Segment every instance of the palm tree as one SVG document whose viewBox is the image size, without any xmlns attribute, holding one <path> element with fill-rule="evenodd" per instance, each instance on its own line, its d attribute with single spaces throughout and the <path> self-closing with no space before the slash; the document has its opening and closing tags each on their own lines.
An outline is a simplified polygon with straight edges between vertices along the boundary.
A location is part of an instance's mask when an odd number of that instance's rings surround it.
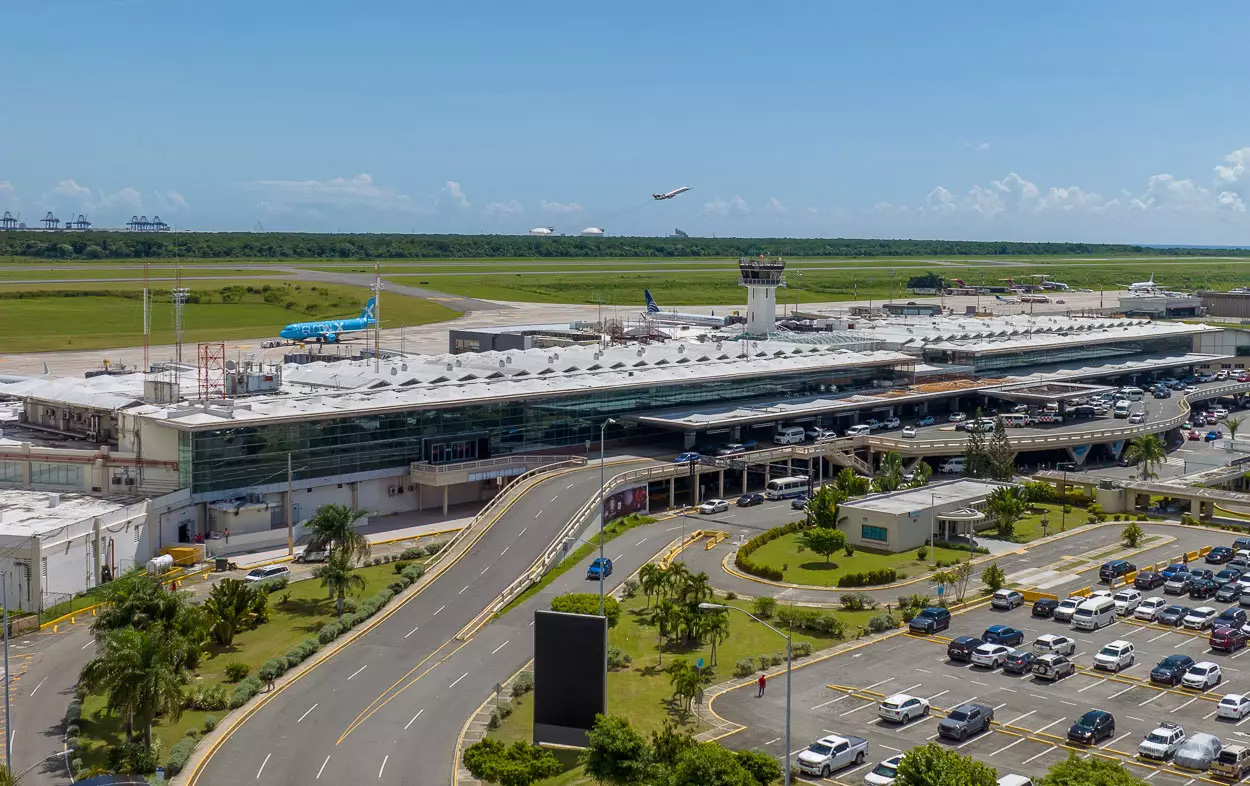
<svg viewBox="0 0 1250 786">
<path fill-rule="evenodd" d="M 718 644 L 728 638 L 730 631 L 730 625 L 727 610 L 718 610 L 711 613 L 704 612 L 704 618 L 702 622 L 703 635 L 707 637 L 711 645 L 711 665 L 715 666 L 718 662 L 717 653 Z"/>
<path fill-rule="evenodd" d="M 683 706 L 686 712 L 690 711 L 693 700 L 698 692 L 702 679 L 697 669 L 684 659 L 679 659 L 671 664 L 668 670 L 670 677 L 670 683 L 674 690 L 674 696 L 683 700 Z"/>
<path fill-rule="evenodd" d="M 649 624 L 654 625 L 657 629 L 657 635 L 658 639 L 657 650 L 658 663 L 662 666 L 662 650 L 665 639 L 668 637 L 671 627 L 678 619 L 679 609 L 669 598 L 660 598 L 652 609 L 648 619 Z"/>
<path fill-rule="evenodd" d="M 256 616 L 256 596 L 265 591 L 250 586 L 238 579 L 224 579 L 213 586 L 202 607 L 210 620 L 210 633 L 217 642 L 223 646 L 231 646 L 236 633 L 249 626 Z"/>
<path fill-rule="evenodd" d="M 356 522 L 368 514 L 364 511 L 337 504 L 329 504 L 319 507 L 315 514 L 305 524 L 305 529 L 309 534 L 307 551 L 329 551 L 338 549 L 345 550 L 357 560 L 363 559 L 371 553 L 371 547 L 367 537 L 356 529 Z"/>
<path fill-rule="evenodd" d="M 156 623 L 144 630 L 125 628 L 105 634 L 100 651 L 83 669 L 78 682 L 89 690 L 99 690 L 105 693 L 107 710 L 125 713 L 127 732 L 132 733 L 136 722 L 143 727 L 145 748 L 151 748 L 151 727 L 157 717 L 163 715 L 174 722 L 181 717 L 184 701 L 183 688 L 187 683 L 186 644 L 176 632 L 162 623 Z"/>
<path fill-rule="evenodd" d="M 888 492 L 896 490 L 902 486 L 903 480 L 903 464 L 901 456 L 897 452 L 889 451 L 883 457 L 877 475 L 872 482 L 876 489 L 883 492 Z"/>
<path fill-rule="evenodd" d="M 1166 450 L 1163 442 L 1157 434 L 1146 434 L 1133 439 L 1125 450 L 1125 458 L 1131 464 L 1137 464 L 1141 466 L 1141 479 L 1144 480 L 1158 476 L 1154 469 L 1166 460 Z"/>
<path fill-rule="evenodd" d="M 336 599 L 337 618 L 341 621 L 345 596 L 353 590 L 362 591 L 367 587 L 364 578 L 354 573 L 354 568 L 351 555 L 347 549 L 340 549 L 330 553 L 325 563 L 314 572 L 314 577 L 320 579 L 322 586 L 327 588 L 331 598 Z"/>
<path fill-rule="evenodd" d="M 1237 432 L 1244 419 L 1243 417 L 1231 417 L 1226 418 L 1225 423 L 1230 435 L 1230 441 L 1235 441 Z"/>
<path fill-rule="evenodd" d="M 640 586 L 647 600 L 647 607 L 649 607 L 652 595 L 658 596 L 663 593 L 666 576 L 664 569 L 655 563 L 648 563 L 640 569 Z"/>
<path fill-rule="evenodd" d="M 988 497 L 986 506 L 990 513 L 994 516 L 999 537 L 1008 538 L 1012 536 L 1015 523 L 1023 516 L 1027 509 L 1027 504 L 1018 487 L 1011 487 L 1004 486 L 995 489 Z"/>
</svg>

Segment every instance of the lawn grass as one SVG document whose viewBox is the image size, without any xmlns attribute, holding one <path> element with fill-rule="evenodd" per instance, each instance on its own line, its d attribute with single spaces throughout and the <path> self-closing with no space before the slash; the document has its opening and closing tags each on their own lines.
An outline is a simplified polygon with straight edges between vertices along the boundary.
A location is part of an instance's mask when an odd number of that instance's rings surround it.
<svg viewBox="0 0 1250 786">
<path fill-rule="evenodd" d="M 1013 529 L 1012 542 L 1029 542 L 1043 537 L 1041 522 L 1044 514 L 1048 522 L 1046 533 L 1050 535 L 1087 525 L 1089 513 L 1084 509 L 1073 506 L 1065 516 L 1062 503 L 1035 503 L 1030 505 L 1030 512 L 1017 521 Z M 989 530 L 977 536 L 995 538 L 995 530 Z"/>
<path fill-rule="evenodd" d="M 132 346 L 143 342 L 142 282 L 136 282 L 24 285 L 0 284 L 0 329 L 12 347 L 28 352 Z M 298 321 L 357 316 L 371 294 L 366 288 L 337 285 L 309 285 L 288 282 L 222 281 L 190 283 L 192 298 L 202 302 L 188 302 L 184 308 L 184 342 L 237 340 L 277 334 L 284 325 Z M 460 313 L 436 303 L 392 294 L 384 297 L 383 327 L 423 324 L 457 318 Z M 151 341 L 155 344 L 174 342 L 173 309 L 167 284 L 152 288 Z M 244 288 L 225 295 L 222 290 L 233 285 Z"/>
<path fill-rule="evenodd" d="M 785 582 L 815 586 L 835 586 L 840 577 L 849 573 L 859 573 L 882 569 L 894 568 L 900 572 L 899 580 L 916 576 L 928 570 L 930 560 L 957 561 L 967 558 L 967 551 L 940 547 L 926 556 L 926 560 L 918 560 L 916 550 L 893 554 L 871 551 L 859 547 L 851 557 L 836 553 L 827 563 L 826 558 L 808 551 L 798 552 L 798 533 L 790 533 L 765 544 L 751 553 L 752 562 L 781 570 Z"/>
<path fill-rule="evenodd" d="M 224 682 L 227 663 L 238 661 L 248 665 L 253 675 L 268 658 L 285 654 L 301 641 L 316 634 L 321 626 L 335 618 L 335 604 L 315 578 L 291 583 L 288 588 L 269 595 L 270 621 L 256 628 L 238 633 L 229 648 L 210 642 L 188 687 Z M 107 767 L 108 748 L 122 744 L 123 730 L 122 717 L 106 713 L 104 695 L 92 693 L 83 700 L 80 743 L 76 758 L 81 758 L 88 769 Z M 158 722 L 153 728 L 153 737 L 160 740 L 164 754 L 191 728 L 202 728 L 204 718 L 211 715 L 219 720 L 228 713 L 229 709 L 217 711 L 185 710 L 179 720 Z M 397 579 L 393 563 L 358 568 L 356 573 L 367 581 L 364 590 L 353 597 L 368 598 Z M 287 603 L 281 599 L 289 593 Z"/>
</svg>

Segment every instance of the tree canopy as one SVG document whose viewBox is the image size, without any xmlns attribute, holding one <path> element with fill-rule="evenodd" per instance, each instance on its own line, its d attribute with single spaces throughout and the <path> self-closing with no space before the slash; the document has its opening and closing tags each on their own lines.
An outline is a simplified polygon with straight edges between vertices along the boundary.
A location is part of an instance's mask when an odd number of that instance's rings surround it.
<svg viewBox="0 0 1250 786">
<path fill-rule="evenodd" d="M 1075 753 L 1069 753 L 1068 758 L 1050 767 L 1046 775 L 1037 782 L 1039 786 L 1146 786 L 1146 782 L 1136 777 L 1121 764 L 1097 757 L 1086 759 L 1081 758 Z"/>
<path fill-rule="evenodd" d="M 957 751 L 932 743 L 912 748 L 904 756 L 899 767 L 895 786 L 996 786 L 998 775 L 994 769 L 968 756 L 961 755 Z"/>
</svg>

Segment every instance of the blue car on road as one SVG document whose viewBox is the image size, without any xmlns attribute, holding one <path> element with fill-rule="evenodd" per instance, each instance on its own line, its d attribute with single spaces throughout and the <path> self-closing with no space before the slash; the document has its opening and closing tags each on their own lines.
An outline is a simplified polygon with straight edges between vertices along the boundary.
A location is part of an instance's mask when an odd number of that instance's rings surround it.
<svg viewBox="0 0 1250 786">
<path fill-rule="evenodd" d="M 1209 442 L 1220 440 L 1222 437 L 1222 433 L 1217 430 L 1212 430 L 1207 432 L 1203 440 Z"/>
<path fill-rule="evenodd" d="M 699 452 L 688 451 L 680 454 L 674 459 L 674 463 L 681 463 L 698 462 L 702 456 Z"/>
<path fill-rule="evenodd" d="M 589 566 L 587 572 L 587 580 L 599 580 L 601 572 L 603 578 L 609 577 L 612 573 L 612 560 L 608 558 L 596 558 Z"/>
<path fill-rule="evenodd" d="M 935 424 L 935 417 L 931 415 L 927 415 L 922 417 L 917 421 L 916 426 L 931 426 Z"/>
</svg>

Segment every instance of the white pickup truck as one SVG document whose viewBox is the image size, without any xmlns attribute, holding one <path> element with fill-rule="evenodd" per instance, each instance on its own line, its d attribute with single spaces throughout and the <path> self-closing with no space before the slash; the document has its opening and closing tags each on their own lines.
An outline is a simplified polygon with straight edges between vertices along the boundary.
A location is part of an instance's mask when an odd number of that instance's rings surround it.
<svg viewBox="0 0 1250 786">
<path fill-rule="evenodd" d="M 813 743 L 805 750 L 798 754 L 798 767 L 803 773 L 828 778 L 831 773 L 853 764 L 857 766 L 862 764 L 867 756 L 868 741 L 860 737 L 831 735 L 822 738 Z"/>
</svg>

